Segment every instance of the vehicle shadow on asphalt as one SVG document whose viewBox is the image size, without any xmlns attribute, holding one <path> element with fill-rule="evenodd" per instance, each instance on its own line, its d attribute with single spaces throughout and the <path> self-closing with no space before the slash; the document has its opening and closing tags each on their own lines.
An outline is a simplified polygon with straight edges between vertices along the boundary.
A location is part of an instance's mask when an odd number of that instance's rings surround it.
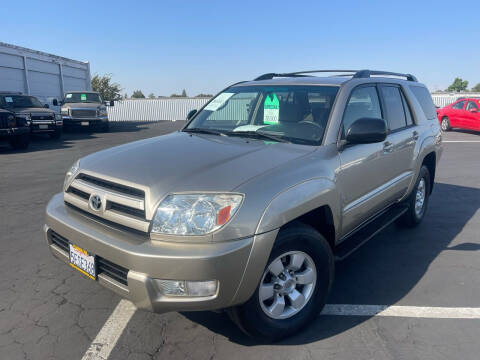
<svg viewBox="0 0 480 360">
<path fill-rule="evenodd" d="M 406 229 L 393 224 L 345 260 L 336 265 L 336 277 L 328 303 L 341 304 L 392 305 L 397 303 L 411 291 L 424 275 L 431 264 L 442 251 L 479 251 L 480 243 L 463 243 L 450 245 L 480 207 L 480 189 L 441 183 L 437 183 L 430 199 L 429 207 L 426 217 L 421 225 L 413 229 Z M 369 319 L 369 317 L 341 316 L 322 316 L 318 317 L 306 330 L 277 344 L 290 345 L 307 344 L 331 337 L 348 330 Z M 182 313 L 186 318 L 228 338 L 232 342 L 247 346 L 260 345 L 257 341 L 246 336 L 237 329 L 225 314 L 219 314 L 208 312 Z M 433 306 L 430 304 L 415 304 L 419 306 Z"/>
</svg>

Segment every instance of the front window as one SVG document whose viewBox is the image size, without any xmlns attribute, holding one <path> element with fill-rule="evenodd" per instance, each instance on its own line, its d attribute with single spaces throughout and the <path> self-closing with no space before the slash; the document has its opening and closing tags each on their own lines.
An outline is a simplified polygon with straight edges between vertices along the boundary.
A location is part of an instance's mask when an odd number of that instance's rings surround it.
<svg viewBox="0 0 480 360">
<path fill-rule="evenodd" d="M 337 86 L 235 86 L 222 93 L 212 100 L 187 126 L 184 131 L 194 132 L 195 131 L 216 133 L 220 135 L 250 137 L 310 145 L 321 145 L 327 123 L 338 88 Z"/>
<path fill-rule="evenodd" d="M 103 101 L 98 93 L 91 93 L 85 92 L 87 93 L 67 93 L 65 94 L 64 103 L 100 103 Z"/>
<path fill-rule="evenodd" d="M 42 108 L 43 106 L 41 102 L 36 98 L 32 96 L 16 95 L 4 95 L 0 97 L 0 105 L 5 108 L 32 108 L 30 107 L 38 108 Z"/>
</svg>

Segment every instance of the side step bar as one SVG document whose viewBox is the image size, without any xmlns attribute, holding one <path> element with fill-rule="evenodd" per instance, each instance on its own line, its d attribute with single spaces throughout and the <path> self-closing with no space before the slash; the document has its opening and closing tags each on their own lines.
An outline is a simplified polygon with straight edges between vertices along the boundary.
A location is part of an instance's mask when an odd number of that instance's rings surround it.
<svg viewBox="0 0 480 360">
<path fill-rule="evenodd" d="M 338 245 L 334 251 L 335 261 L 342 261 L 368 241 L 400 217 L 408 210 L 408 206 L 404 204 L 399 205 L 394 205 L 378 215 L 362 226 Z"/>
</svg>

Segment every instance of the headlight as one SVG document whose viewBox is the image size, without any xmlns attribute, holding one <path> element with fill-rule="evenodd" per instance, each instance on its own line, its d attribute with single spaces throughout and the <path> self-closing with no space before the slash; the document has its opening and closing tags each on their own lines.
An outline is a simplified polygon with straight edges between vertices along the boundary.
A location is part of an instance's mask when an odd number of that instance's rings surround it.
<svg viewBox="0 0 480 360">
<path fill-rule="evenodd" d="M 77 173 L 79 169 L 80 164 L 80 160 L 77 160 L 71 167 L 69 171 L 66 174 L 64 182 L 64 191 L 66 190 Z"/>
<path fill-rule="evenodd" d="M 55 120 L 58 121 L 62 120 L 63 119 L 61 114 L 55 114 Z"/>
<path fill-rule="evenodd" d="M 210 233 L 220 228 L 228 222 L 235 214 L 239 208 L 243 199 L 243 194 L 175 194 L 167 196 L 160 204 L 157 209 L 153 221 L 151 233 L 156 233 L 178 235 L 202 235 Z"/>
<path fill-rule="evenodd" d="M 8 115 L 7 119 L 7 123 L 8 127 L 12 127 L 12 128 L 17 126 L 15 116 L 11 115 Z"/>
<path fill-rule="evenodd" d="M 101 116 L 107 116 L 107 109 L 105 108 L 99 108 L 98 111 L 98 115 Z"/>
<path fill-rule="evenodd" d="M 67 107 L 63 108 L 61 108 L 61 115 L 68 116 L 69 114 L 69 108 Z"/>
</svg>

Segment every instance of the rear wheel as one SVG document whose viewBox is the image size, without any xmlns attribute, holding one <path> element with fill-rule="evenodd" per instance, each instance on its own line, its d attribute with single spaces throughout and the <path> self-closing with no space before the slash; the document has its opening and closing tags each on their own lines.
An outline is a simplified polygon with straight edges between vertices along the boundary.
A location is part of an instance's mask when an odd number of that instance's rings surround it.
<svg viewBox="0 0 480 360">
<path fill-rule="evenodd" d="M 277 341 L 300 331 L 310 323 L 322 309 L 326 301 L 334 277 L 334 259 L 330 246 L 323 236 L 311 227 L 298 223 L 279 232 L 274 246 L 259 284 L 255 292 L 247 302 L 230 310 L 230 315 L 240 328 L 251 336 L 266 341 Z"/>
<path fill-rule="evenodd" d="M 399 223 L 407 227 L 414 227 L 420 224 L 424 217 L 428 204 L 431 186 L 430 181 L 430 174 L 428 168 L 422 164 L 416 184 L 409 197 L 406 201 L 408 205 L 408 211 L 399 219 Z"/>
<path fill-rule="evenodd" d="M 442 131 L 446 132 L 451 130 L 450 121 L 449 123 L 449 118 L 445 116 L 445 117 L 442 118 L 441 123 L 441 127 Z"/>
<path fill-rule="evenodd" d="M 12 148 L 17 149 L 24 149 L 28 148 L 30 140 L 30 134 L 21 134 L 23 135 L 18 135 L 14 137 L 9 141 Z"/>
</svg>

